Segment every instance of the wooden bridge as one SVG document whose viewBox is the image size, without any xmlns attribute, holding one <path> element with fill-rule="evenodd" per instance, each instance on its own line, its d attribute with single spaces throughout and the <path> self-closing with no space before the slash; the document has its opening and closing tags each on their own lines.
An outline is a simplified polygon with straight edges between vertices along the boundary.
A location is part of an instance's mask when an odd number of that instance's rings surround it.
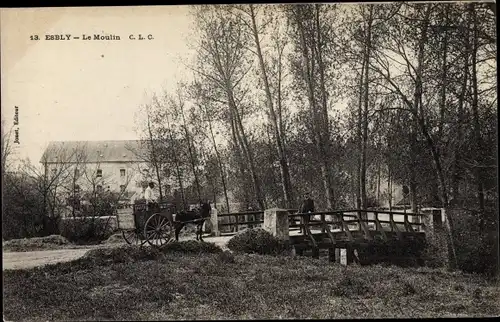
<svg viewBox="0 0 500 322">
<path fill-rule="evenodd" d="M 329 261 L 339 261 L 341 252 L 346 252 L 347 263 L 372 261 L 376 252 L 378 260 L 388 257 L 413 257 L 418 258 L 425 241 L 427 214 L 380 210 L 366 210 L 354 209 L 309 213 L 298 213 L 293 209 L 278 210 L 282 216 L 288 216 L 287 238 L 299 256 L 308 253 L 314 257 L 319 257 L 321 251 L 327 251 Z M 252 211 L 248 212 L 217 214 L 218 227 L 228 226 L 235 228 L 229 234 L 235 234 L 241 226 L 258 227 L 264 224 L 265 211 Z M 232 219 L 227 223 L 227 217 Z M 303 220 L 309 216 L 309 221 Z"/>
</svg>

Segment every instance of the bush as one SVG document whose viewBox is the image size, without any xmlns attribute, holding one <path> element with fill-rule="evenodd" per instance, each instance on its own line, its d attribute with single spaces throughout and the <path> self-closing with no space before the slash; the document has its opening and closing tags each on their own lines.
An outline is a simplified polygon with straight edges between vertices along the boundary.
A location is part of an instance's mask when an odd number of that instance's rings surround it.
<svg viewBox="0 0 500 322">
<path fill-rule="evenodd" d="M 99 264 L 99 265 L 111 263 L 118 263 L 142 261 L 150 260 L 154 260 L 163 257 L 163 255 L 158 249 L 151 247 L 143 247 L 124 245 L 124 246 L 112 248 L 105 248 L 93 249 L 88 252 L 81 258 L 85 261 L 89 261 L 95 264 Z"/>
<path fill-rule="evenodd" d="M 164 253 L 174 252 L 189 253 L 221 253 L 222 249 L 214 243 L 204 242 L 200 242 L 192 240 L 186 240 L 188 241 L 174 242 L 170 243 L 164 246 L 161 250 Z"/>
<path fill-rule="evenodd" d="M 438 234 L 426 236 L 426 241 L 421 257 L 424 263 L 424 265 L 432 268 L 445 267 L 448 263 L 447 239 L 444 231 L 436 233 Z"/>
<path fill-rule="evenodd" d="M 255 253 L 266 255 L 278 255 L 287 253 L 291 248 L 288 242 L 278 239 L 268 232 L 261 228 L 254 228 L 252 229 L 247 229 L 242 231 L 229 240 L 228 245 L 227 245 L 229 249 L 236 252 Z"/>
<path fill-rule="evenodd" d="M 114 233 L 115 229 L 112 223 L 113 217 L 106 218 L 92 217 L 84 217 L 76 219 L 68 219 L 62 220 L 60 226 L 61 235 L 65 237 L 69 240 L 76 243 L 98 243 L 107 239 Z"/>
<path fill-rule="evenodd" d="M 70 243 L 65 237 L 58 235 L 49 235 L 51 236 L 19 239 L 14 239 L 4 242 L 3 243 L 3 249 L 11 251 L 27 251 L 41 249 L 47 249 L 56 248 L 61 245 L 66 245 Z"/>
<path fill-rule="evenodd" d="M 454 244 L 457 255 L 458 268 L 466 272 L 470 273 L 474 272 L 489 275 L 494 275 L 497 269 L 498 253 L 495 249 L 498 244 L 498 232 L 496 228 L 498 217 L 489 213 L 484 214 L 472 211 L 460 209 L 454 209 L 450 215 L 454 215 L 454 225 L 453 230 Z M 481 218 L 483 218 L 482 228 L 481 226 Z"/>
</svg>

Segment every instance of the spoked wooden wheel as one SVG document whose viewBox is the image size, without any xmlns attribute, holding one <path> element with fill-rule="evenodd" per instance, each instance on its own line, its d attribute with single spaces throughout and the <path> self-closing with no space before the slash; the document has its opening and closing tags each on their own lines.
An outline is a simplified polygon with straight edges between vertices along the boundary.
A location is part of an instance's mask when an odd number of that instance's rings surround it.
<svg viewBox="0 0 500 322">
<path fill-rule="evenodd" d="M 169 220 L 159 214 L 154 214 L 149 217 L 145 224 L 144 230 L 144 234 L 147 241 L 151 246 L 159 247 L 160 248 L 172 241 L 173 228 Z"/>
<path fill-rule="evenodd" d="M 141 246 L 145 244 L 146 240 L 140 236 L 140 230 L 136 229 L 132 229 L 128 230 L 124 230 L 122 231 L 122 235 L 125 241 L 130 245 Z"/>
</svg>

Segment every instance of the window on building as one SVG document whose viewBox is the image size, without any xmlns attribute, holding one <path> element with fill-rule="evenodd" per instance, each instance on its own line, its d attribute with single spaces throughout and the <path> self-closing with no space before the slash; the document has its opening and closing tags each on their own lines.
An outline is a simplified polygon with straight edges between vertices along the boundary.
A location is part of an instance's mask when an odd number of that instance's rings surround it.
<svg viewBox="0 0 500 322">
<path fill-rule="evenodd" d="M 97 172 L 97 177 L 102 177 L 102 169 L 98 169 Z"/>
<path fill-rule="evenodd" d="M 125 177 L 126 173 L 125 169 L 120 169 L 120 175 L 121 177 Z"/>
<path fill-rule="evenodd" d="M 122 193 L 126 192 L 125 191 L 126 186 L 124 185 L 120 185 L 120 192 Z"/>
<path fill-rule="evenodd" d="M 75 169 L 75 177 L 79 177 L 80 175 L 79 169 Z"/>
<path fill-rule="evenodd" d="M 100 193 L 104 190 L 103 189 L 102 185 L 97 185 L 96 187 L 96 191 L 99 193 Z"/>
</svg>

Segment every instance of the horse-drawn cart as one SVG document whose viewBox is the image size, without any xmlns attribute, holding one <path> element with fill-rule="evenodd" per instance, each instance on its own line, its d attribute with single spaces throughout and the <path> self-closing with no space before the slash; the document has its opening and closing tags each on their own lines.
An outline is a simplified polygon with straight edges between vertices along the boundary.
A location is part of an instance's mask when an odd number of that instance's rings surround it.
<svg viewBox="0 0 500 322">
<path fill-rule="evenodd" d="M 122 235 L 126 242 L 131 245 L 144 245 L 146 242 L 152 246 L 160 248 L 174 240 L 178 238 L 179 231 L 187 224 L 198 224 L 198 230 L 196 238 L 202 240 L 201 232 L 203 223 L 210 215 L 211 209 L 209 203 L 202 203 L 199 209 L 192 211 L 181 211 L 176 214 L 174 205 L 163 202 L 151 204 L 148 205 L 144 200 L 138 200 L 133 205 L 134 228 L 122 230 Z"/>
<path fill-rule="evenodd" d="M 151 246 L 160 247 L 172 241 L 172 235 L 174 230 L 173 205 L 163 202 L 151 204 L 148 205 L 145 201 L 142 200 L 134 202 L 133 206 L 133 211 L 134 227 L 130 229 L 126 229 L 122 230 L 122 235 L 126 242 L 131 245 L 144 245 L 147 241 Z"/>
</svg>

